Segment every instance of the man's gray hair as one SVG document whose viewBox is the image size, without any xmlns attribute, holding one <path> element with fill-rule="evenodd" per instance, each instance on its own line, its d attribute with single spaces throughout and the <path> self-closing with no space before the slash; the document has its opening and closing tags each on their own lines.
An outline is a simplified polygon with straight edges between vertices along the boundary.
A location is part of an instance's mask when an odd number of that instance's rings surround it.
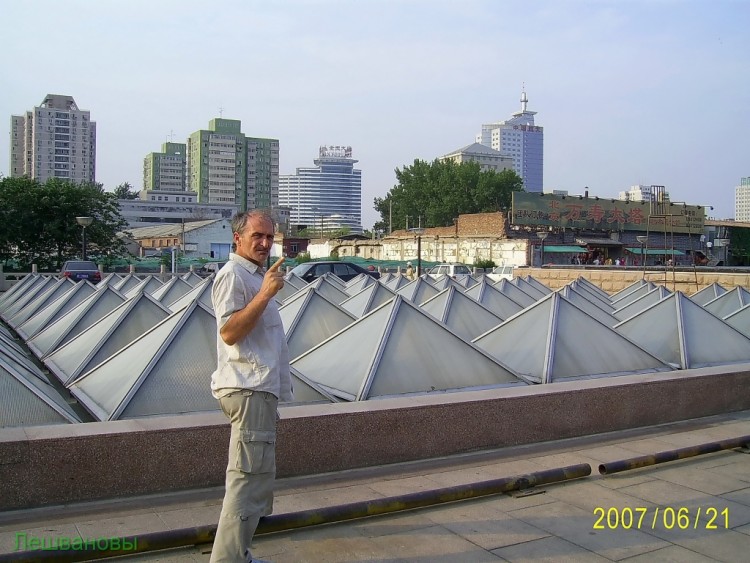
<svg viewBox="0 0 750 563">
<path fill-rule="evenodd" d="M 267 212 L 260 210 L 252 210 L 250 211 L 239 212 L 233 216 L 231 225 L 232 233 L 242 234 L 247 225 L 247 222 L 253 217 L 259 217 L 269 222 L 275 230 L 275 224 L 272 218 Z"/>
</svg>

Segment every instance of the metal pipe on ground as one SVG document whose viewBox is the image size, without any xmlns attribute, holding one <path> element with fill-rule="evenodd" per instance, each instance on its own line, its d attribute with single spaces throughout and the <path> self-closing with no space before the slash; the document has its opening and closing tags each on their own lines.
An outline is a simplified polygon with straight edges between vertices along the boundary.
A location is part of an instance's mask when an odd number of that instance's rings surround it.
<svg viewBox="0 0 750 563">
<path fill-rule="evenodd" d="M 600 464 L 598 469 L 600 474 L 605 475 L 648 466 L 687 458 L 710 453 L 714 453 L 719 451 L 747 446 L 750 444 L 750 436 L 744 436 L 735 438 L 702 444 L 695 446 L 660 452 L 655 454 L 642 456 Z"/>
<path fill-rule="evenodd" d="M 329 524 L 367 517 L 432 506 L 439 504 L 526 489 L 536 486 L 585 477 L 591 474 L 591 465 L 584 463 L 521 475 L 438 489 L 330 507 L 269 516 L 261 519 L 255 535 L 267 534 L 324 524 Z M 135 547 L 129 551 L 106 549 L 98 550 L 39 550 L 0 554 L 0 563 L 19 562 L 40 562 L 53 561 L 57 563 L 65 563 L 131 555 L 144 552 L 184 547 L 214 542 L 216 525 L 204 526 L 144 534 L 125 539 Z"/>
</svg>

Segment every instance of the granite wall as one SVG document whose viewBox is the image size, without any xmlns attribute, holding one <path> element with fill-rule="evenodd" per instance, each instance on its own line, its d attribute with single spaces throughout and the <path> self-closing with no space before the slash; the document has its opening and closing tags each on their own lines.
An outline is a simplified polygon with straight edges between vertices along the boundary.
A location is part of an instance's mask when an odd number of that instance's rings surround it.
<svg viewBox="0 0 750 563">
<path fill-rule="evenodd" d="M 408 461 L 653 425 L 750 409 L 750 364 L 735 366 L 618 377 L 522 387 L 399 398 L 362 402 L 281 407 L 278 440 L 278 476 L 293 476 Z M 0 510 L 6 510 L 216 486 L 223 484 L 229 428 L 222 415 L 214 413 L 97 423 L 0 429 Z"/>
</svg>

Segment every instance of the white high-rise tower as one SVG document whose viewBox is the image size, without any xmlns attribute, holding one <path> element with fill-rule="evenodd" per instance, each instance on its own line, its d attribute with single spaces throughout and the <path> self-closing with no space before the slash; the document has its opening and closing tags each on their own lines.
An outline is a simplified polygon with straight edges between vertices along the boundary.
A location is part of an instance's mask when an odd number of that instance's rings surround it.
<svg viewBox="0 0 750 563">
<path fill-rule="evenodd" d="M 509 120 L 481 125 L 483 126 L 475 141 L 511 157 L 513 161 L 513 168 L 523 180 L 526 192 L 543 192 L 543 127 L 535 125 L 534 117 L 536 113 L 527 109 L 528 99 L 525 90 L 521 92 L 521 111 L 514 113 Z"/>
</svg>

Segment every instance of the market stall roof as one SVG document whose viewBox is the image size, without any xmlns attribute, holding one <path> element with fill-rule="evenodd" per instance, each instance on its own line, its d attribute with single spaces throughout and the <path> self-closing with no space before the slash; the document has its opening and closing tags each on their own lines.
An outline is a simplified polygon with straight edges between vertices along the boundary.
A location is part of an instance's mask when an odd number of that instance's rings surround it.
<svg viewBox="0 0 750 563">
<path fill-rule="evenodd" d="M 650 255 L 667 255 L 684 256 L 685 252 L 681 250 L 675 249 L 667 249 L 649 248 L 644 250 L 643 254 Z M 633 254 L 640 255 L 641 253 L 641 247 L 626 247 L 625 250 Z"/>
<path fill-rule="evenodd" d="M 566 245 L 545 245 L 544 249 L 545 253 L 582 253 L 586 251 L 585 247 L 580 246 Z"/>
<path fill-rule="evenodd" d="M 575 241 L 578 244 L 582 245 L 599 247 L 608 246 L 616 247 L 619 246 L 623 246 L 622 242 L 608 238 L 587 238 L 576 238 Z M 546 252 L 546 246 L 545 249 Z"/>
</svg>

